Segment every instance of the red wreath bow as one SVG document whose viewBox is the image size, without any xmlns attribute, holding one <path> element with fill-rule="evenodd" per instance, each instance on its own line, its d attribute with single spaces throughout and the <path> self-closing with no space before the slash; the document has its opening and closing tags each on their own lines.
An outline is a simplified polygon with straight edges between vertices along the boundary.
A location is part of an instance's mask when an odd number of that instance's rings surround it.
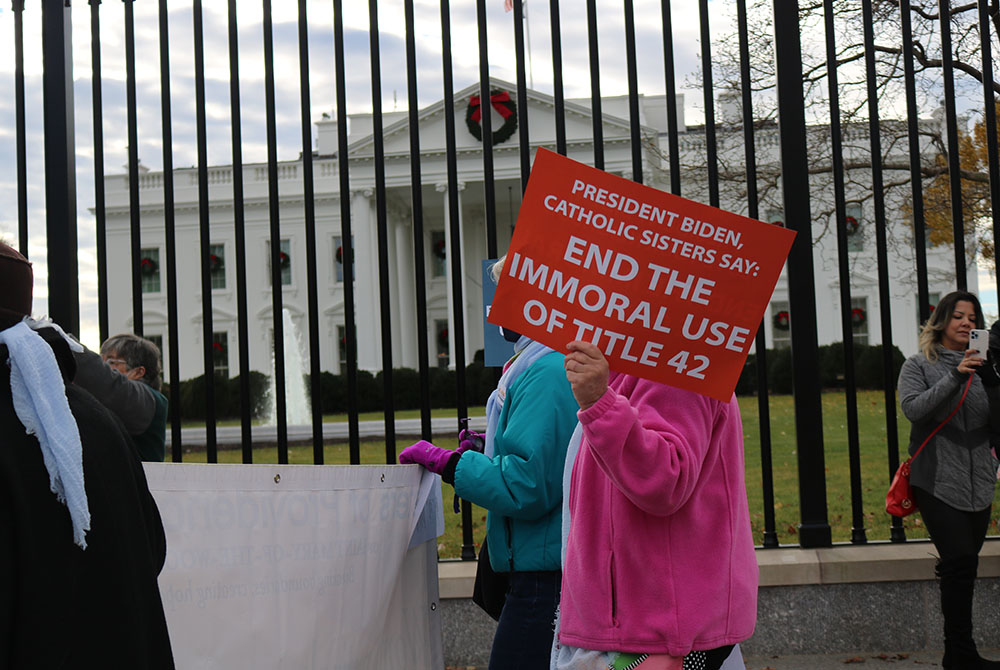
<svg viewBox="0 0 1000 670">
<path fill-rule="evenodd" d="M 508 92 L 503 91 L 498 93 L 491 95 L 490 100 L 493 109 L 497 111 L 505 121 L 513 115 L 513 110 L 501 103 L 510 102 L 511 98 Z M 470 99 L 470 105 L 473 109 L 471 120 L 477 123 L 481 120 L 481 103 L 480 96 L 472 96 Z"/>
</svg>

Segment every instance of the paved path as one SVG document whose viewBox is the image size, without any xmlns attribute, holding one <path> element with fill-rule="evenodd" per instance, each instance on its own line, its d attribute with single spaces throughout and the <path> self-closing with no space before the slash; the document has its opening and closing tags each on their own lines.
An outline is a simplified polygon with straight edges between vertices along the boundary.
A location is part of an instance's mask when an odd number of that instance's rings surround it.
<svg viewBox="0 0 1000 670">
<path fill-rule="evenodd" d="M 911 652 L 867 652 L 809 655 L 761 656 L 747 656 L 745 660 L 747 670 L 898 670 L 909 669 L 933 670 L 940 667 L 942 650 L 924 651 Z M 980 649 L 983 656 L 992 659 L 1000 658 L 1000 651 L 993 649 Z"/>
<path fill-rule="evenodd" d="M 216 430 L 216 443 L 220 446 L 234 446 L 242 443 L 241 426 L 219 426 Z M 348 422 L 323 423 L 323 437 L 325 441 L 348 440 Z M 202 427 L 181 428 L 181 442 L 186 446 L 204 446 L 206 441 L 206 429 Z M 438 417 L 431 420 L 432 434 L 437 435 L 457 435 L 457 420 L 453 417 Z M 277 428 L 272 425 L 256 425 L 251 428 L 254 443 L 277 443 Z M 396 436 L 419 436 L 421 432 L 421 419 L 395 419 Z M 378 438 L 384 436 L 384 421 L 359 421 L 359 433 L 362 438 Z M 312 426 L 289 426 L 287 430 L 289 443 L 312 442 Z M 471 429 L 485 432 L 486 424 L 486 417 L 472 417 L 469 424 Z M 166 437 L 167 447 L 172 442 L 169 428 Z"/>
</svg>

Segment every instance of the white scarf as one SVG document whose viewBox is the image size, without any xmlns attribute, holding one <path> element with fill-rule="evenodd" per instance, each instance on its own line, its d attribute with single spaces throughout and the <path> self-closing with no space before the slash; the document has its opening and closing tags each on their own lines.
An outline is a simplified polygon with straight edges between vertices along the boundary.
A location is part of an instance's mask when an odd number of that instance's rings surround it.
<svg viewBox="0 0 1000 670">
<path fill-rule="evenodd" d="M 70 410 L 66 395 L 64 382 L 52 349 L 32 328 L 28 319 L 0 332 L 0 343 L 8 347 L 12 401 L 16 415 L 24 426 L 27 434 L 36 436 L 40 445 L 44 464 L 50 477 L 50 488 L 60 502 L 67 506 L 72 521 L 74 542 L 82 548 L 86 548 L 85 534 L 90 528 L 90 516 L 84 481 L 81 440 L 77 423 Z"/>
</svg>

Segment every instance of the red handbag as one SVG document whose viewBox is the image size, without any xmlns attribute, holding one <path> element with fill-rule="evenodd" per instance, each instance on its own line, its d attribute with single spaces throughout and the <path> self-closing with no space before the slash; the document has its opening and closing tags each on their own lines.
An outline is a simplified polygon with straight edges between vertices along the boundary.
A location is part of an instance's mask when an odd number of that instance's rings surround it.
<svg viewBox="0 0 1000 670">
<path fill-rule="evenodd" d="M 962 405 L 964 401 L 972 382 L 972 375 L 970 374 L 961 398 L 958 404 L 945 420 L 941 422 L 922 443 L 913 455 L 900 465 L 893 478 L 886 496 L 886 511 L 893 516 L 903 517 L 917 511 L 917 505 L 912 493 L 910 482 L 910 469 L 911 463 L 936 433 L 948 423 Z"/>
</svg>

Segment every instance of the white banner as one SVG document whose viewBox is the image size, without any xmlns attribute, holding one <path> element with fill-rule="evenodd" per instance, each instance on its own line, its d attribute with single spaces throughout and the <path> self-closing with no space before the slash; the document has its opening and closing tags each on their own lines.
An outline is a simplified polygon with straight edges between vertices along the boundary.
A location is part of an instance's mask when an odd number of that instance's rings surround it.
<svg viewBox="0 0 1000 670">
<path fill-rule="evenodd" d="M 144 463 L 146 475 L 167 532 L 167 559 L 159 583 L 177 667 L 185 670 L 255 668 L 374 670 L 443 667 L 438 596 L 436 537 L 444 531 L 439 479 L 418 466 L 299 466 Z"/>
</svg>

